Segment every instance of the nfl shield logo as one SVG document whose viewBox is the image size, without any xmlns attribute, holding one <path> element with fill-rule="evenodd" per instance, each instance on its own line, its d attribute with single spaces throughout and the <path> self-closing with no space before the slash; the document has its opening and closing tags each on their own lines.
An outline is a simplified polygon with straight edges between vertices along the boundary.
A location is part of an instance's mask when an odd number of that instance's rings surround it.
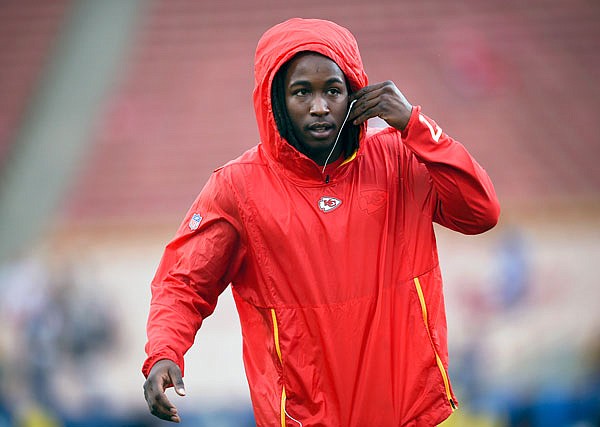
<svg viewBox="0 0 600 427">
<path fill-rule="evenodd" d="M 197 213 L 195 213 L 190 220 L 188 225 L 191 230 L 197 230 L 203 218 L 202 217 L 202 216 Z"/>
</svg>

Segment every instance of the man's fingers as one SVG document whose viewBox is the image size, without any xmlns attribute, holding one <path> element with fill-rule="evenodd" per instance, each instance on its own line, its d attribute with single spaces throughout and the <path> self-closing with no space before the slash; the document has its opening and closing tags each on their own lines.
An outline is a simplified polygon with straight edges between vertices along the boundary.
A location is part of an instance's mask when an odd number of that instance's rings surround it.
<svg viewBox="0 0 600 427">
<path fill-rule="evenodd" d="M 380 113 L 378 113 L 373 109 L 369 109 L 358 116 L 358 117 L 354 118 L 353 123 L 355 125 L 359 125 L 368 120 L 371 118 L 378 117 Z"/>
<path fill-rule="evenodd" d="M 374 115 L 369 116 L 369 114 L 373 114 L 377 112 L 373 109 L 378 106 L 379 100 L 377 97 L 366 99 L 361 99 L 356 103 L 351 112 L 349 119 L 353 121 L 358 119 L 359 117 L 363 119 L 358 122 L 366 120 L 363 116 L 368 116 L 367 118 L 375 117 L 378 113 Z"/>
<path fill-rule="evenodd" d="M 349 118 L 356 126 L 371 118 L 376 117 L 381 115 L 389 104 L 389 94 L 390 86 L 388 82 L 384 82 L 376 85 L 365 87 L 355 94 L 363 93 L 356 98 L 356 102 L 352 110 Z"/>
<path fill-rule="evenodd" d="M 164 392 L 158 393 L 150 393 L 147 397 L 148 406 L 152 414 L 157 417 L 164 420 L 170 421 L 179 422 L 180 420 L 177 409 L 169 400 Z"/>
<path fill-rule="evenodd" d="M 350 100 L 357 99 L 358 99 L 367 94 L 374 91 L 379 90 L 384 87 L 389 83 L 387 82 L 383 82 L 379 83 L 364 87 L 360 89 L 351 95 Z"/>
<path fill-rule="evenodd" d="M 181 371 L 179 367 L 175 365 L 169 369 L 169 375 L 174 388 L 177 394 L 184 397 L 186 393 L 184 383 L 182 377 Z"/>
</svg>

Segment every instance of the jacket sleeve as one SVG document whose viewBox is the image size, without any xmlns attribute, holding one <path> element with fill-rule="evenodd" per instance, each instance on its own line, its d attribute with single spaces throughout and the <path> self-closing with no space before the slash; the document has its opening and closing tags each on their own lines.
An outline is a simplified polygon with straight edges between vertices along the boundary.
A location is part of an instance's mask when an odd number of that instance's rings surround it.
<svg viewBox="0 0 600 427">
<path fill-rule="evenodd" d="M 215 171 L 187 213 L 174 238 L 166 247 L 151 286 L 152 294 L 147 329 L 146 359 L 142 368 L 143 374 L 147 377 L 153 365 L 161 359 L 170 359 L 176 363 L 184 373 L 184 355 L 194 342 L 194 338 L 204 319 L 214 312 L 218 297 L 225 289 L 239 268 L 243 255 L 243 250 L 239 235 L 240 225 L 236 213 L 236 205 L 230 188 Z"/>
<path fill-rule="evenodd" d="M 450 137 L 431 119 L 422 114 L 420 106 L 415 106 L 406 128 L 401 133 L 403 143 L 421 165 L 427 176 L 419 178 L 411 177 L 411 180 L 427 179 L 427 183 L 419 186 L 428 194 L 422 200 L 432 216 L 433 221 L 451 229 L 466 234 L 476 234 L 485 232 L 497 224 L 500 212 L 499 203 L 492 183 L 487 173 L 466 150 L 464 146 Z M 419 167 L 410 167 L 406 169 L 416 171 Z"/>
</svg>

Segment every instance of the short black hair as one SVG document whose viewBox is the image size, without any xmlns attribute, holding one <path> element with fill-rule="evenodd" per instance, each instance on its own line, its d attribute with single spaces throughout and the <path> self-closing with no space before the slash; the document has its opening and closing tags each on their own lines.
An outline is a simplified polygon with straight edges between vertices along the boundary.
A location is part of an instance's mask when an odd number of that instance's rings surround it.
<svg viewBox="0 0 600 427">
<path fill-rule="evenodd" d="M 281 136 L 291 145 L 304 154 L 306 153 L 295 132 L 286 107 L 286 99 L 285 76 L 290 64 L 295 57 L 286 62 L 276 73 L 272 82 L 271 99 L 272 108 L 277 128 Z M 340 137 L 340 141 L 344 146 L 344 158 L 349 157 L 358 147 L 359 143 L 360 127 L 347 122 Z M 352 93 L 351 87 L 346 77 L 345 79 L 346 87 L 350 96 Z"/>
</svg>

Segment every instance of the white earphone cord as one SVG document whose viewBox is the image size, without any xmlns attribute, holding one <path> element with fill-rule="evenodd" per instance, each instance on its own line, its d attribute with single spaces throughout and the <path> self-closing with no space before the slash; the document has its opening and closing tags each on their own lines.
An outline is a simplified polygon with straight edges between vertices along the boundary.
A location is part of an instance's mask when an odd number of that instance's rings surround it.
<svg viewBox="0 0 600 427">
<path fill-rule="evenodd" d="M 348 108 L 348 111 L 338 133 L 332 148 L 325 162 L 322 170 L 322 174 L 326 173 L 325 172 L 326 167 L 335 149 L 342 131 L 342 130 L 346 123 L 350 114 L 352 107 L 356 101 L 356 99 L 352 101 L 351 102 Z"/>
<path fill-rule="evenodd" d="M 303 427 L 303 425 L 302 423 L 291 416 L 289 414 L 285 408 L 284 407 L 284 412 L 286 416 L 298 424 L 299 424 L 300 427 Z"/>
</svg>

